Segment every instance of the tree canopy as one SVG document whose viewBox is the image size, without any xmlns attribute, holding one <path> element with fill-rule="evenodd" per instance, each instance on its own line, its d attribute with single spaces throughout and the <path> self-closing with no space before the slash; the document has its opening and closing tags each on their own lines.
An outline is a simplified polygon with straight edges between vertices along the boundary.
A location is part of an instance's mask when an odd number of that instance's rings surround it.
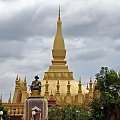
<svg viewBox="0 0 120 120">
<path fill-rule="evenodd" d="M 109 120 L 111 116 L 114 116 L 115 120 L 119 120 L 120 118 L 120 73 L 119 73 L 114 70 L 110 70 L 106 67 L 102 67 L 99 73 L 96 74 L 96 78 L 97 82 L 96 89 L 99 90 L 100 94 L 100 98 L 98 99 L 93 100 L 91 106 L 92 104 L 92 109 L 93 109 L 92 113 L 93 113 L 94 120 Z"/>
<path fill-rule="evenodd" d="M 0 102 L 0 111 L 3 111 L 3 114 L 2 119 L 5 120 L 9 120 L 9 118 L 6 108 L 5 110 L 1 103 Z"/>
<path fill-rule="evenodd" d="M 48 116 L 49 114 L 49 119 L 47 120 L 89 120 L 89 119 L 91 115 L 89 111 L 82 107 L 73 105 L 67 105 L 65 106 L 61 108 L 62 107 L 54 107 L 49 109 L 49 113 Z"/>
</svg>

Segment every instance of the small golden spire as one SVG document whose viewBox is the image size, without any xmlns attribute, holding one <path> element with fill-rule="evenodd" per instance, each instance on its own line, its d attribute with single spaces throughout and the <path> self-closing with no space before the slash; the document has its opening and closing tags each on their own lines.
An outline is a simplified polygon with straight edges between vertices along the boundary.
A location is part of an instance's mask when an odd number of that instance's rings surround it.
<svg viewBox="0 0 120 120">
<path fill-rule="evenodd" d="M 21 80 L 20 76 L 19 78 L 19 82 Z"/>
<path fill-rule="evenodd" d="M 57 82 L 57 85 L 59 85 L 59 79 Z"/>
<path fill-rule="evenodd" d="M 70 80 L 68 80 L 68 84 L 70 84 Z"/>
<path fill-rule="evenodd" d="M 26 76 L 25 75 L 24 82 L 24 86 L 27 86 Z"/>
<path fill-rule="evenodd" d="M 78 83 L 79 90 L 78 88 L 78 93 L 82 93 L 82 88 L 81 77 L 79 79 L 79 85 Z"/>
<path fill-rule="evenodd" d="M 8 102 L 9 103 L 11 103 L 11 93 L 10 91 L 10 96 Z"/>
<path fill-rule="evenodd" d="M 46 78 L 46 84 L 48 84 L 48 78 Z"/>
<path fill-rule="evenodd" d="M 16 80 L 18 80 L 18 75 L 17 73 Z"/>
<path fill-rule="evenodd" d="M 49 79 L 46 79 L 45 90 L 45 94 L 49 94 L 48 87 L 49 87 L 48 80 Z"/>
<path fill-rule="evenodd" d="M 79 83 L 81 83 L 81 76 L 79 79 Z"/>
<path fill-rule="evenodd" d="M 25 75 L 24 82 L 26 82 L 26 77 Z"/>
<path fill-rule="evenodd" d="M 92 78 L 90 76 L 90 84 L 92 82 Z"/>
<path fill-rule="evenodd" d="M 89 90 L 88 84 L 87 82 L 87 86 L 86 89 Z"/>
<path fill-rule="evenodd" d="M 52 88 L 51 91 L 50 98 L 53 98 Z"/>
<path fill-rule="evenodd" d="M 59 81 L 58 79 L 57 83 L 56 88 L 57 86 L 57 94 L 60 94 L 59 87 L 60 89 Z"/>
<path fill-rule="evenodd" d="M 89 86 L 90 89 L 88 90 L 92 91 L 92 83 L 93 85 L 92 80 L 90 76 L 90 81 L 89 85 L 90 87 Z"/>
<path fill-rule="evenodd" d="M 70 86 L 70 80 L 68 80 L 67 90 L 67 94 L 71 94 L 70 91 L 71 84 Z"/>
</svg>

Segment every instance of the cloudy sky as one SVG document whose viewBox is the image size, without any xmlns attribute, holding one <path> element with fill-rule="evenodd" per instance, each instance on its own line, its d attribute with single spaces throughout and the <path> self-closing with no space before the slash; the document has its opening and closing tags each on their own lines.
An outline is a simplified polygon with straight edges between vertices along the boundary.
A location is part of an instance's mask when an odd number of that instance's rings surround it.
<svg viewBox="0 0 120 120">
<path fill-rule="evenodd" d="M 120 69 L 120 0 L 57 0 L 52 0 L 52 2 L 49 0 L 0 0 L 0 91 L 3 95 L 3 100 L 6 101 L 8 100 L 10 91 L 13 93 L 15 82 L 16 74 L 20 75 L 21 79 L 24 79 L 25 74 L 27 77 L 28 84 L 30 84 L 36 74 L 38 74 L 42 80 L 44 71 L 47 71 L 49 66 L 51 63 L 52 56 L 51 52 L 56 31 L 56 23 L 58 15 L 58 6 L 61 5 L 61 16 L 63 28 L 63 34 L 67 51 L 67 63 L 70 70 L 74 72 L 74 77 L 77 81 L 81 75 L 82 79 L 83 86 L 88 82 L 91 76 L 93 80 L 95 75 L 99 71 L 102 66 L 107 66 L 116 70 Z"/>
</svg>

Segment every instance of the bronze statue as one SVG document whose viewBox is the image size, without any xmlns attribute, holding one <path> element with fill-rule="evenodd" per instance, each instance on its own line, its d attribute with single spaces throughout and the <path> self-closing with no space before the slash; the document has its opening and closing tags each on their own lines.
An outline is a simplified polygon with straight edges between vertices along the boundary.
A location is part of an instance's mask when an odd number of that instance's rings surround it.
<svg viewBox="0 0 120 120">
<path fill-rule="evenodd" d="M 37 79 L 39 79 L 38 75 L 34 77 L 35 79 L 36 80 L 32 81 L 32 85 L 30 86 L 31 92 L 34 90 L 38 90 L 38 94 L 40 94 L 41 90 L 41 82 Z"/>
</svg>

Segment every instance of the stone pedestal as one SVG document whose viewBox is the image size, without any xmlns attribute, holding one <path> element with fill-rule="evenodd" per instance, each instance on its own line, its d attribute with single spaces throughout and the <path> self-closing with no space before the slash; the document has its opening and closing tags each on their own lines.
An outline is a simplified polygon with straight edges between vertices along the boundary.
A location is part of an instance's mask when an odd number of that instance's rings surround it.
<svg viewBox="0 0 120 120">
<path fill-rule="evenodd" d="M 47 100 L 41 97 L 32 97 L 28 98 L 25 102 L 24 107 L 24 120 L 48 120 L 48 104 Z"/>
</svg>

